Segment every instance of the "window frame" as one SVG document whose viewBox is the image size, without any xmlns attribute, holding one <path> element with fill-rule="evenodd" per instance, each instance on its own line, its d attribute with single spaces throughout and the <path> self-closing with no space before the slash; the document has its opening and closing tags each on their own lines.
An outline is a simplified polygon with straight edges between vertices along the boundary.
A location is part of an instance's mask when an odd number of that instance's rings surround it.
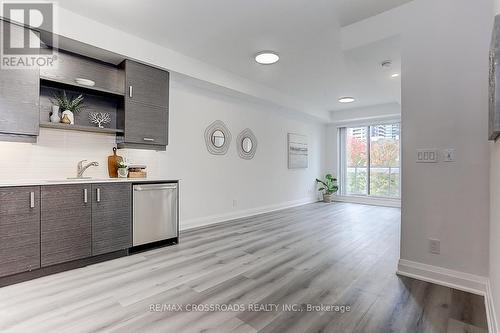
<svg viewBox="0 0 500 333">
<path fill-rule="evenodd" d="M 385 121 L 359 124 L 352 123 L 344 126 L 338 127 L 338 140 L 337 138 L 338 146 L 337 170 L 339 170 L 339 194 L 342 196 L 380 199 L 389 200 L 401 200 L 402 164 L 401 153 L 402 155 L 401 134 L 401 119 L 393 119 Z M 397 197 L 374 195 L 371 194 L 371 133 L 372 127 L 383 125 L 391 125 L 394 124 L 399 124 L 399 184 L 398 195 Z M 362 128 L 366 128 L 367 164 L 367 187 L 366 194 L 351 194 L 347 193 L 347 131 L 350 128 Z"/>
</svg>

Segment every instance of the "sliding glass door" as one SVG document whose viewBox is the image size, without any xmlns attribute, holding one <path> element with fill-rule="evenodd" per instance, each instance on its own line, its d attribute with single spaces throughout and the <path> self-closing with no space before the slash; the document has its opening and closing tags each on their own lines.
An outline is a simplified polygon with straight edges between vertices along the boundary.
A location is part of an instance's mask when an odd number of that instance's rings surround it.
<svg viewBox="0 0 500 333">
<path fill-rule="evenodd" d="M 355 127 L 353 128 L 348 128 L 346 132 L 347 133 L 346 148 L 346 176 L 345 187 L 347 195 L 368 195 L 368 136 L 367 138 L 368 131 L 368 127 Z"/>
<path fill-rule="evenodd" d="M 341 190 L 343 195 L 355 195 L 394 198 L 400 198 L 400 123 L 391 123 L 370 126 L 366 126 L 343 128 L 339 131 L 341 138 L 340 156 L 341 166 Z"/>
</svg>

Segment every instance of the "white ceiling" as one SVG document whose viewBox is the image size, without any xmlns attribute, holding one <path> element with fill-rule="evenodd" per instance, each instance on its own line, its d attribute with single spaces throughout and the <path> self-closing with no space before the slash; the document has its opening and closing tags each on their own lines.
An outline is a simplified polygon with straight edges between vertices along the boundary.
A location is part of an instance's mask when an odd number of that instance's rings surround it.
<svg viewBox="0 0 500 333">
<path fill-rule="evenodd" d="M 399 39 L 395 37 L 347 51 L 341 49 L 341 26 L 353 23 L 407 2 L 411 0 L 197 0 L 85 0 L 59 0 L 59 5 L 71 11 L 169 48 L 301 100 L 307 105 L 322 112 L 355 107 L 359 107 L 400 101 L 400 80 L 389 77 L 392 72 L 382 69 L 379 63 L 390 58 L 394 63 L 393 71 L 400 71 Z M 260 50 L 276 50 L 282 57 L 277 64 L 270 66 L 257 65 L 252 56 Z M 348 105 L 340 105 L 337 100 L 341 96 L 355 96 L 358 102 Z"/>
<path fill-rule="evenodd" d="M 339 21 L 342 27 L 362 20 L 381 13 L 388 10 L 396 7 L 413 0 L 340 0 L 342 3 L 339 8 Z"/>
</svg>

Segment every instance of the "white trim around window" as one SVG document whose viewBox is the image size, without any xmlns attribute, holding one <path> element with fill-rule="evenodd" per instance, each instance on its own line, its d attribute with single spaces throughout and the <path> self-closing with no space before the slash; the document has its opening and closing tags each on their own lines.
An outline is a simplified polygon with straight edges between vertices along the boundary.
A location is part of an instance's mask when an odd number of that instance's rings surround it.
<svg viewBox="0 0 500 333">
<path fill-rule="evenodd" d="M 370 181 L 368 175 L 367 184 L 367 195 L 348 194 L 346 189 L 347 173 L 347 128 L 366 127 L 367 155 L 370 156 L 370 146 L 369 142 L 371 141 L 371 127 L 379 125 L 400 124 L 400 119 L 393 119 L 389 120 L 385 119 L 362 124 L 358 123 L 347 126 L 339 126 L 338 129 L 337 139 L 338 145 L 337 167 L 339 180 L 339 192 L 335 199 L 337 201 L 348 202 L 386 206 L 393 207 L 401 207 L 401 199 L 399 198 L 373 196 L 369 194 L 369 186 Z M 399 159 L 401 160 L 401 145 L 400 143 Z M 368 171 L 370 168 L 371 162 L 368 158 Z M 399 186 L 401 182 L 401 177 L 399 180 Z M 400 170 L 400 177 L 401 175 L 401 168 Z"/>
</svg>

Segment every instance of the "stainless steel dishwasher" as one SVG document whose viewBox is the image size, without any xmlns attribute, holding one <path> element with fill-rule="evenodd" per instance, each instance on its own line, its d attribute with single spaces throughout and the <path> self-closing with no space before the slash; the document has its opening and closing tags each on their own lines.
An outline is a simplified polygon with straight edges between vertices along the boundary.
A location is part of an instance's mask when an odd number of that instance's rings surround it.
<svg viewBox="0 0 500 333">
<path fill-rule="evenodd" d="M 170 239 L 178 237 L 178 183 L 158 183 L 156 184 L 138 184 L 133 186 L 133 246 L 137 246 Z"/>
</svg>

